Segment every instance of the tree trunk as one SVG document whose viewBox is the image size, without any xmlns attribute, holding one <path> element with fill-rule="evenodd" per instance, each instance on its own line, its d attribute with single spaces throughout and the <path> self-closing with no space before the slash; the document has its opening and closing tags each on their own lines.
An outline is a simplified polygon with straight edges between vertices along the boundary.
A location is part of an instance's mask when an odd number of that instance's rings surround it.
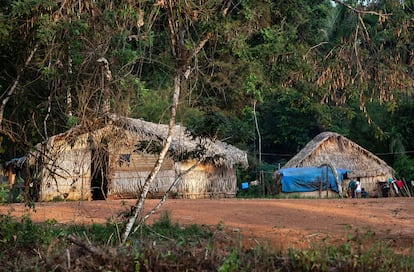
<svg viewBox="0 0 414 272">
<path fill-rule="evenodd" d="M 204 158 L 202 158 L 199 160 L 193 165 L 178 176 L 171 184 L 168 189 L 163 196 L 159 203 L 149 212 L 144 216 L 141 219 L 138 225 L 135 227 L 134 232 L 143 224 L 144 224 L 146 219 L 148 218 L 158 210 L 167 199 L 169 193 L 172 189 L 178 182 L 184 176 L 190 172 L 195 168 L 202 162 Z"/>
<path fill-rule="evenodd" d="M 18 71 L 17 76 L 9 90 L 6 95 L 4 99 L 2 100 L 0 108 L 0 127 L 2 127 L 4 115 L 5 108 L 10 98 L 14 93 L 16 89 L 24 70 L 28 65 L 31 61 L 34 55 L 38 48 L 38 44 L 35 44 L 34 48 L 32 50 L 26 60 L 23 67 Z"/>
<path fill-rule="evenodd" d="M 170 116 L 168 133 L 166 141 L 152 170 L 148 176 L 145 182 L 140 195 L 134 207 L 133 212 L 129 218 L 124 232 L 122 236 L 122 243 L 125 243 L 129 236 L 133 226 L 138 216 L 142 209 L 151 184 L 159 171 L 170 146 L 174 133 L 175 121 L 181 87 L 181 74 L 177 73 L 174 78 L 174 90 L 173 99 Z"/>
<path fill-rule="evenodd" d="M 141 212 L 146 198 L 151 184 L 155 178 L 159 171 L 170 146 L 174 133 L 176 113 L 178 105 L 181 88 L 181 77 L 187 78 L 191 70 L 189 66 L 191 61 L 204 46 L 211 36 L 211 33 L 208 33 L 204 39 L 195 47 L 189 59 L 180 67 L 176 68 L 176 74 L 174 78 L 174 91 L 172 104 L 169 122 L 169 127 L 167 137 L 163 147 L 155 164 L 153 168 L 147 178 L 142 188 L 141 193 L 134 206 L 133 211 L 128 219 L 124 232 L 122 236 L 122 244 L 126 242 L 136 221 L 138 216 Z"/>
<path fill-rule="evenodd" d="M 262 194 L 265 195 L 266 193 L 266 188 L 264 179 L 262 174 L 261 164 L 262 166 L 262 154 L 261 145 L 262 147 L 261 139 L 261 135 L 257 118 L 256 109 L 257 100 L 255 99 L 253 103 L 253 113 L 254 117 L 255 127 L 258 137 L 258 156 L 259 176 L 259 181 L 261 182 L 262 186 Z"/>
</svg>

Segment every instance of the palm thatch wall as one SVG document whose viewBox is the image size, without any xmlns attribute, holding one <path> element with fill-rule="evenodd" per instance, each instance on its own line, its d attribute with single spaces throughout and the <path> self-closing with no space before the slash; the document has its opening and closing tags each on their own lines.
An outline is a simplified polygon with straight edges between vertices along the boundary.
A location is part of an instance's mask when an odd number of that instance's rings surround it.
<svg viewBox="0 0 414 272">
<path fill-rule="evenodd" d="M 137 119 L 113 117 L 111 124 L 89 133 L 74 133 L 73 130 L 50 138 L 48 142 L 42 146 L 42 162 L 45 166 L 42 170 L 42 180 L 40 200 L 45 201 L 55 198 L 76 199 L 93 199 L 102 197 L 115 198 L 127 198 L 136 197 L 140 192 L 142 187 L 158 156 L 159 151 L 167 137 L 168 125 L 152 123 Z M 236 193 L 236 166 L 247 167 L 247 153 L 220 141 L 212 141 L 206 138 L 192 137 L 186 133 L 186 127 L 177 125 L 170 149 L 161 169 L 150 188 L 150 196 L 158 197 L 166 192 L 174 180 L 180 177 L 179 182 L 172 188 L 171 192 L 174 196 L 186 198 L 227 197 L 233 197 Z M 186 175 L 181 176 L 186 170 L 194 165 L 198 161 L 202 162 Z"/>
<path fill-rule="evenodd" d="M 370 192 L 374 191 L 378 191 L 378 182 L 383 182 L 394 175 L 394 170 L 385 162 L 367 150 L 345 137 L 337 133 L 331 132 L 323 132 L 318 135 L 309 142 L 302 150 L 283 166 L 283 168 L 318 166 L 325 164 L 330 164 L 335 167 L 349 170 L 348 179 L 344 181 L 344 189 L 346 189 L 347 183 L 351 179 L 355 179 L 359 178 L 363 187 Z"/>
<path fill-rule="evenodd" d="M 82 135 L 73 140 L 68 143 L 69 138 L 69 134 L 61 134 L 52 137 L 44 144 L 39 144 L 36 152 L 32 153 L 29 161 L 34 164 L 34 156 L 37 160 L 37 163 L 41 165 L 40 170 L 41 182 L 40 180 L 39 201 L 46 201 L 62 199 L 68 199 L 72 200 L 81 199 L 91 199 L 90 183 L 91 175 L 91 150 L 84 147 L 88 145 L 87 135 Z"/>
<path fill-rule="evenodd" d="M 177 193 L 179 198 L 190 198 L 194 199 L 199 198 L 222 198 L 235 197 L 236 193 L 237 179 L 233 168 L 228 168 L 225 166 L 215 166 L 209 163 L 196 166 L 193 170 L 183 177 L 182 181 L 177 186 Z M 177 173 L 181 173 L 195 164 L 195 160 L 192 161 L 180 162 L 176 164 L 176 169 Z"/>
</svg>

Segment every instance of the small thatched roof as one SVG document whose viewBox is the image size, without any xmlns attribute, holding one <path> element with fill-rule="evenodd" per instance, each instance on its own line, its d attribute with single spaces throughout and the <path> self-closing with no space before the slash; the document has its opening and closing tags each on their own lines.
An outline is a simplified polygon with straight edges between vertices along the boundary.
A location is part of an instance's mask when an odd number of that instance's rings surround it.
<svg viewBox="0 0 414 272">
<path fill-rule="evenodd" d="M 351 170 L 351 176 L 358 177 L 365 177 L 383 175 L 393 175 L 394 171 L 387 163 L 354 142 L 337 133 L 331 132 L 323 132 L 312 139 L 302 150 L 283 166 L 283 168 L 288 168 L 312 166 L 319 166 L 323 164 L 329 163 L 333 165 L 337 168 L 341 168 Z"/>
<path fill-rule="evenodd" d="M 203 156 L 205 160 L 219 166 L 225 166 L 232 169 L 234 165 L 239 165 L 244 168 L 248 168 L 247 153 L 233 146 L 218 140 L 213 141 L 206 138 L 196 137 L 192 137 L 184 126 L 180 125 L 176 125 L 175 127 L 173 139 L 169 149 L 170 153 L 178 154 L 178 157 L 185 157 L 189 158 L 196 157 L 197 153 L 204 152 Z M 113 125 L 138 134 L 142 140 L 154 141 L 155 140 L 162 144 L 166 140 L 168 132 L 168 125 L 149 122 L 143 120 L 123 117 L 112 117 Z M 183 154 L 187 156 L 179 156 Z"/>
</svg>

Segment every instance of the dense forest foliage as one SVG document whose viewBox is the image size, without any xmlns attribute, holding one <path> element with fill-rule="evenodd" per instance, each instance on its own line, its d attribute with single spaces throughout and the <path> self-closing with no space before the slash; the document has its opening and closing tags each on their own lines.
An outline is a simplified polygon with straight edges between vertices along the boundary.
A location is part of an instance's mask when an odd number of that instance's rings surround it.
<svg viewBox="0 0 414 272">
<path fill-rule="evenodd" d="M 249 152 L 253 172 L 264 165 L 283 164 L 319 132 L 332 131 L 340 133 L 374 153 L 394 167 L 401 178 L 414 179 L 414 142 L 412 138 L 414 127 L 414 101 L 412 95 L 414 87 L 414 0 L 340 1 L 319 0 L 305 1 L 239 0 L 176 1 L 168 0 L 82 0 L 2 0 L 0 4 L 0 105 L 1 142 L 0 153 L 2 161 L 23 155 L 36 144 L 75 125 L 91 131 L 105 122 L 105 116 L 111 113 L 163 123 L 168 122 L 175 75 L 181 75 L 181 93 L 176 122 L 186 125 L 192 133 L 223 140 Z M 197 54 L 193 54 L 202 41 L 206 42 Z"/>
</svg>

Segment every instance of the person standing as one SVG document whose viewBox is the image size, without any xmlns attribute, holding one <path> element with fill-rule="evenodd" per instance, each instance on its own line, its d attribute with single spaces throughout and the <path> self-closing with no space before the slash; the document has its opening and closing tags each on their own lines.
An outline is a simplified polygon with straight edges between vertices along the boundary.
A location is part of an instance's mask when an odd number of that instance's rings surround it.
<svg viewBox="0 0 414 272">
<path fill-rule="evenodd" d="M 361 186 L 360 178 L 357 178 L 356 184 L 355 187 L 355 192 L 356 198 L 361 198 L 362 187 Z"/>
<path fill-rule="evenodd" d="M 351 180 L 349 184 L 350 197 L 355 198 L 355 197 L 356 181 L 352 180 Z"/>
</svg>

